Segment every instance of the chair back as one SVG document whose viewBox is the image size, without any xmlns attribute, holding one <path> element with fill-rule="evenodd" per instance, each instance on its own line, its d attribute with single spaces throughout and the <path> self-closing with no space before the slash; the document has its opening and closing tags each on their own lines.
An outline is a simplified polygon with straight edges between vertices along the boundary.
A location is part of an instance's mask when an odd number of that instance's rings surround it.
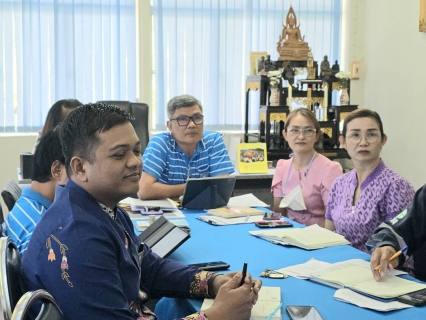
<svg viewBox="0 0 426 320">
<path fill-rule="evenodd" d="M 134 103 L 127 101 L 97 101 L 109 105 L 114 105 L 119 107 L 128 112 L 136 119 L 131 122 L 140 141 L 141 145 L 141 150 L 142 155 L 149 141 L 149 133 L 148 122 L 149 108 L 147 104 L 143 103 Z"/>
<path fill-rule="evenodd" d="M 16 182 L 12 180 L 10 180 L 10 181 L 6 183 L 1 194 L 6 205 L 9 211 L 11 211 L 14 205 L 17 200 L 21 196 L 22 190 Z"/>
<path fill-rule="evenodd" d="M 2 237 L 0 240 L 0 302 L 4 319 L 9 320 L 11 319 L 13 309 L 22 295 L 21 288 L 20 290 L 19 276 L 21 265 L 21 258 L 16 246 L 12 239 L 8 237 Z"/>
<path fill-rule="evenodd" d="M 24 294 L 18 302 L 12 315 L 11 320 L 22 320 L 26 319 L 29 311 L 34 304 L 34 303 L 41 302 L 42 304 L 41 309 L 36 319 L 39 320 L 61 320 L 65 319 L 63 314 L 58 305 L 52 296 L 46 291 L 41 289 L 32 292 L 28 292 Z"/>
<path fill-rule="evenodd" d="M 2 206 L 0 202 L 0 237 L 3 236 L 1 225 L 3 224 L 4 220 L 4 216 Z"/>
</svg>

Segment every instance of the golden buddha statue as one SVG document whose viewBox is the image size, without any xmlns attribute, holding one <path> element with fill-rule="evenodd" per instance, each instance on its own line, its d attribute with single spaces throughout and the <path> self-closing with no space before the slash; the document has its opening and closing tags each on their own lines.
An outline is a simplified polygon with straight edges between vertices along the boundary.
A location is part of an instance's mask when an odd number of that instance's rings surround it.
<svg viewBox="0 0 426 320">
<path fill-rule="evenodd" d="M 299 26 L 297 26 L 297 17 L 291 5 L 286 18 L 286 23 L 283 27 L 283 29 L 278 41 L 277 46 L 277 50 L 280 55 L 278 60 L 289 60 L 300 61 L 307 60 L 308 58 L 309 49 L 308 45 L 304 40 L 301 35 Z"/>
</svg>

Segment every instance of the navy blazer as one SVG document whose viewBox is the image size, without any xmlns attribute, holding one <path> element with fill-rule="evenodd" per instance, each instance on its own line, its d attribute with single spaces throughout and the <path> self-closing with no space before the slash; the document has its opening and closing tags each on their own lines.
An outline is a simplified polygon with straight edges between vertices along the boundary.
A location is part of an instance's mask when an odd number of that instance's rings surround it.
<svg viewBox="0 0 426 320">
<path fill-rule="evenodd" d="M 21 286 L 24 291 L 44 289 L 51 293 L 68 319 L 103 319 L 136 319 L 139 315 L 129 310 L 129 305 L 138 305 L 150 297 L 156 298 L 165 296 L 174 297 L 189 297 L 190 285 L 199 269 L 188 267 L 172 260 L 160 258 L 145 245 L 141 245 L 139 239 L 134 233 L 132 223 L 124 209 L 118 208 L 116 221 L 102 210 L 97 202 L 92 196 L 69 179 L 66 185 L 57 187 L 55 201 L 39 222 L 32 236 L 27 250 L 23 256 L 21 274 Z"/>
</svg>

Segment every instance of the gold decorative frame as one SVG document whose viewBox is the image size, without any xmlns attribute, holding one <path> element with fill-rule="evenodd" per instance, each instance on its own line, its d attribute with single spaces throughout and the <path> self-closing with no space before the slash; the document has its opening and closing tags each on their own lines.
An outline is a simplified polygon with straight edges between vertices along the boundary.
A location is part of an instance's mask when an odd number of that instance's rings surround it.
<svg viewBox="0 0 426 320">
<path fill-rule="evenodd" d="M 267 52 L 250 52 L 250 75 L 256 75 L 258 74 L 257 67 L 257 63 L 259 59 L 260 59 L 263 55 L 266 61 L 267 56 Z"/>
</svg>

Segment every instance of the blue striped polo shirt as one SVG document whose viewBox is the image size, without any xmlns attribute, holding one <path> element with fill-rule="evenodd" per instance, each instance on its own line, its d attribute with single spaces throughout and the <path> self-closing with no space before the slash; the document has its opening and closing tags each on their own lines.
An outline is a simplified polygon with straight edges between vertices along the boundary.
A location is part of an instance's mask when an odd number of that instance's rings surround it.
<svg viewBox="0 0 426 320">
<path fill-rule="evenodd" d="M 143 170 L 156 178 L 158 182 L 171 185 L 182 184 L 186 182 L 187 178 L 193 178 L 212 177 L 223 174 L 228 174 L 234 172 L 224 141 L 219 133 L 212 131 L 205 131 L 202 138 L 198 143 L 194 154 L 188 159 L 187 155 L 178 145 L 170 132 L 161 133 L 152 137 L 143 155 Z"/>
<path fill-rule="evenodd" d="M 38 222 L 49 207 L 51 206 L 52 202 L 37 192 L 29 188 L 24 188 L 20 197 L 16 202 L 11 212 L 10 211 L 3 224 L 3 233 L 13 239 L 21 255 L 26 250 L 31 236 Z"/>
</svg>

